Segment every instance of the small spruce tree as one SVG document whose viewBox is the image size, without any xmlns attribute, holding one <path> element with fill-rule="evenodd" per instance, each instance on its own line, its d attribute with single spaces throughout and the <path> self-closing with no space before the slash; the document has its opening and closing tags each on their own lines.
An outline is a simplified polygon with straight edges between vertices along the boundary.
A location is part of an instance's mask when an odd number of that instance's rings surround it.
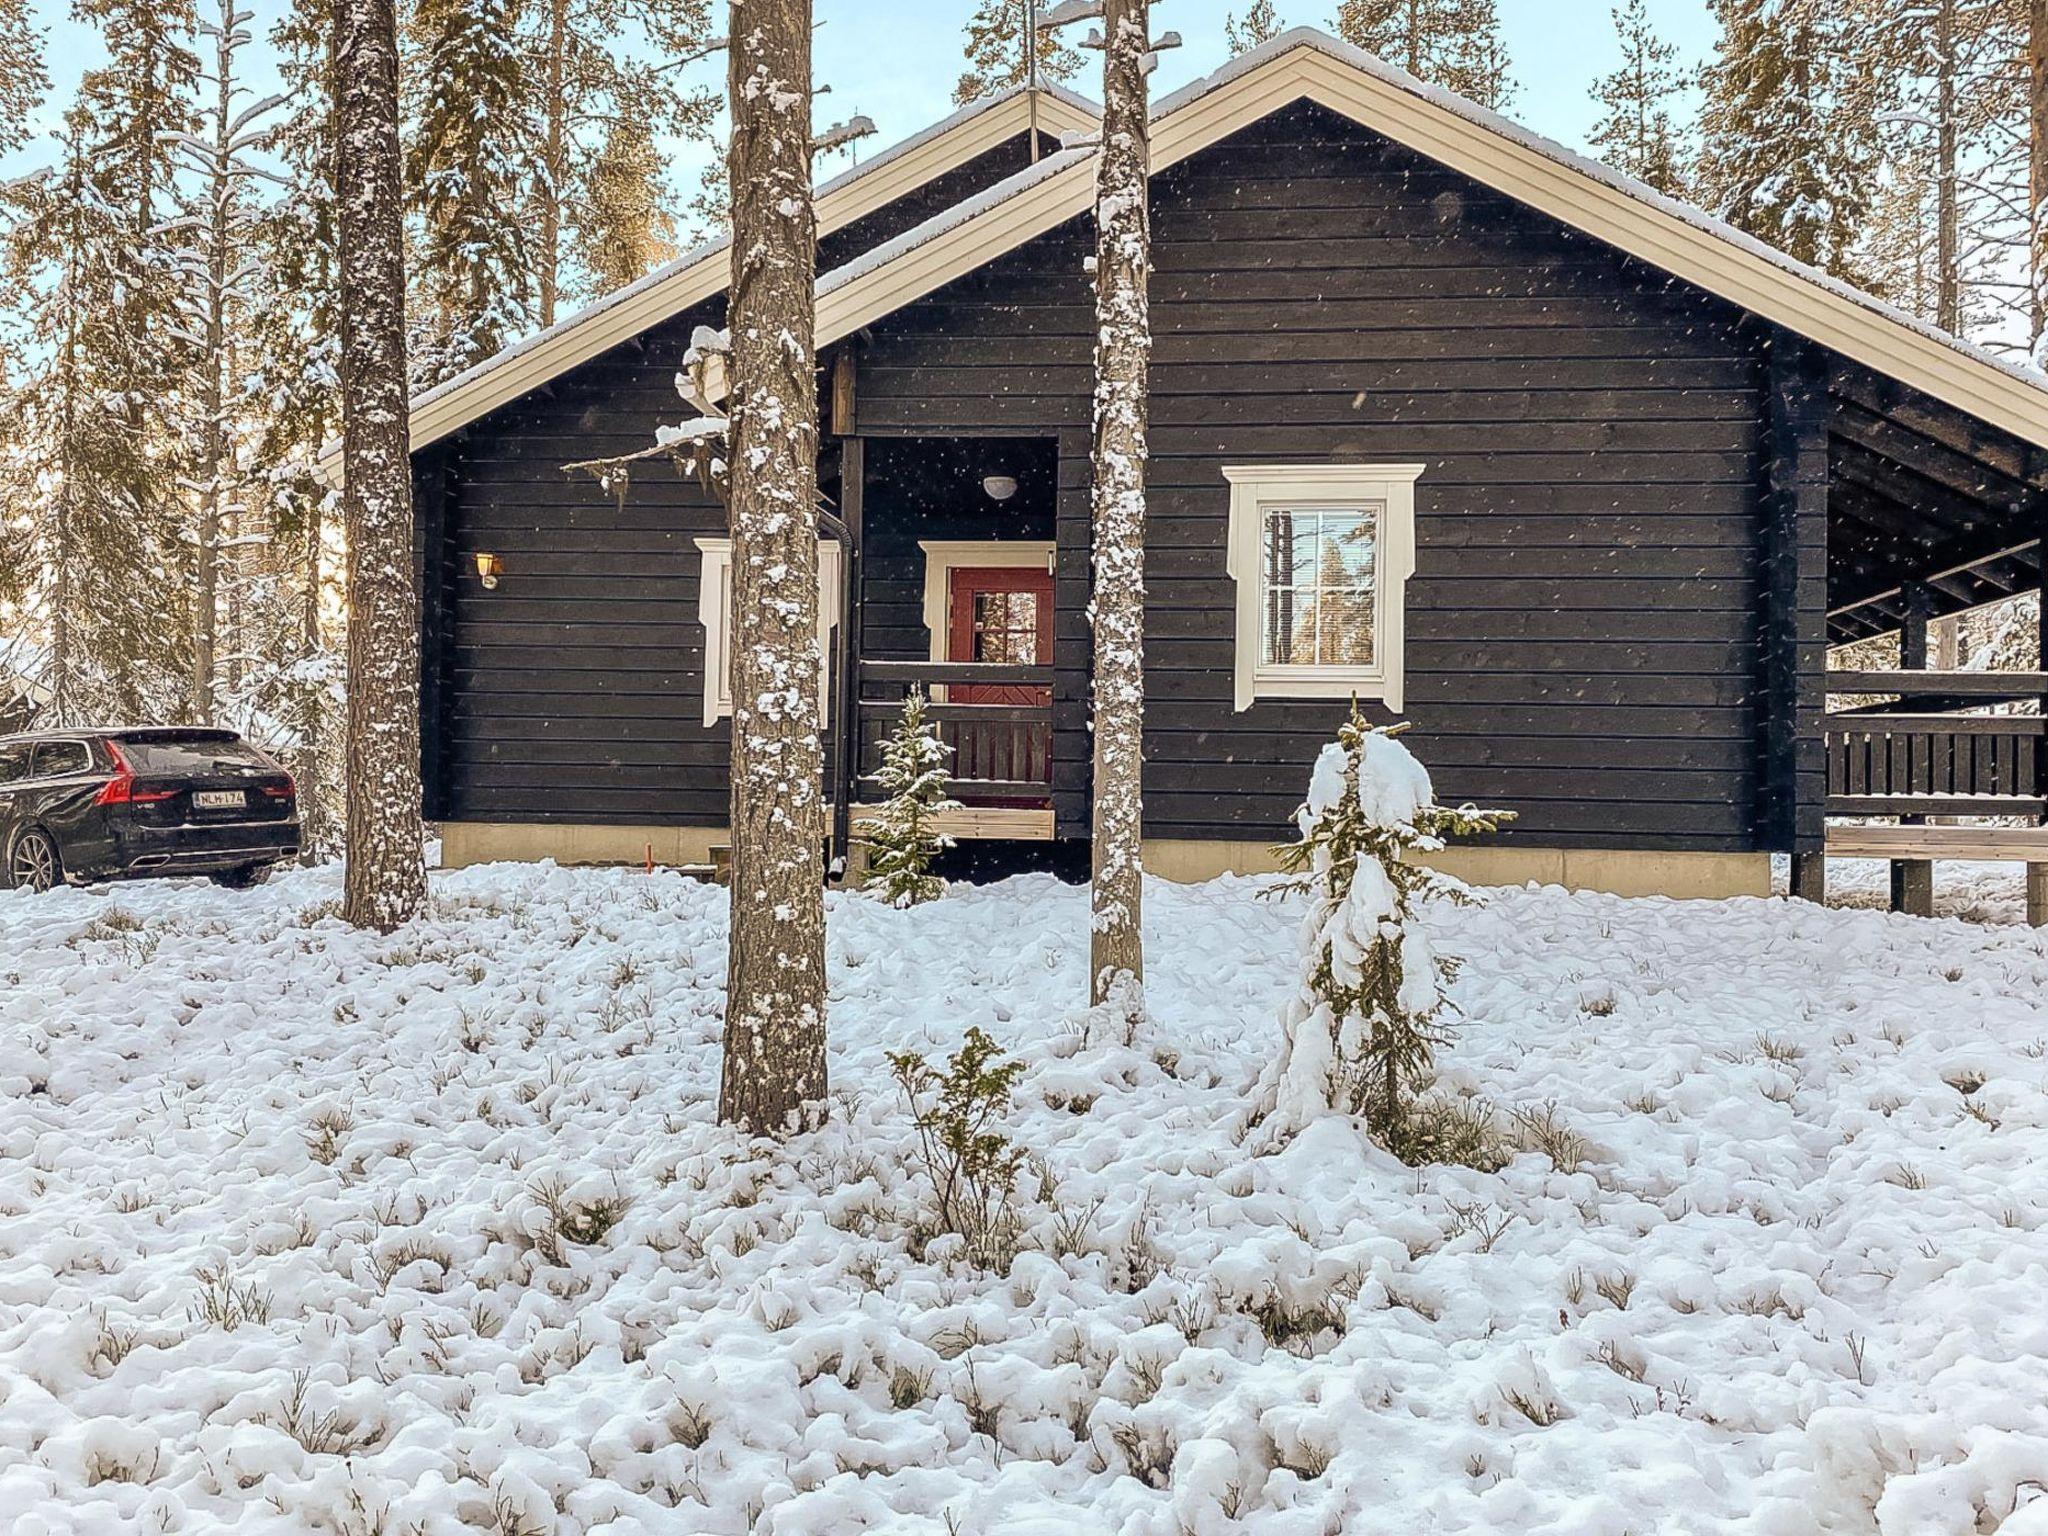
<svg viewBox="0 0 2048 1536">
<path fill-rule="evenodd" d="M 866 824 L 865 841 L 872 853 L 865 888 L 873 890 L 892 905 L 906 908 L 939 897 L 945 884 L 928 869 L 935 855 L 952 845 L 952 839 L 936 828 L 935 815 L 955 805 L 947 797 L 948 774 L 946 764 L 951 752 L 925 718 L 926 701 L 921 690 L 914 689 L 906 697 L 902 719 L 885 747 L 877 781 L 890 797 Z"/>
<path fill-rule="evenodd" d="M 1406 726 L 1372 727 L 1354 705 L 1351 716 L 1316 761 L 1306 801 L 1295 814 L 1302 839 L 1282 850 L 1284 866 L 1302 876 L 1276 890 L 1308 893 L 1313 904 L 1301 932 L 1304 980 L 1284 1009 L 1282 1050 L 1260 1079 L 1253 1110 L 1269 1141 L 1286 1138 L 1330 1111 L 1361 1114 L 1374 1137 L 1404 1161 L 1427 1161 L 1435 1151 L 1428 1118 L 1415 1116 L 1415 1095 L 1432 1067 L 1434 1048 L 1449 1039 L 1444 1017 L 1454 962 L 1436 952 L 1420 918 L 1419 907 L 1432 896 L 1470 901 L 1465 887 L 1404 857 L 1440 851 L 1448 838 L 1490 832 L 1512 817 L 1510 813 L 1438 806 L 1428 773 L 1396 737 Z"/>
</svg>

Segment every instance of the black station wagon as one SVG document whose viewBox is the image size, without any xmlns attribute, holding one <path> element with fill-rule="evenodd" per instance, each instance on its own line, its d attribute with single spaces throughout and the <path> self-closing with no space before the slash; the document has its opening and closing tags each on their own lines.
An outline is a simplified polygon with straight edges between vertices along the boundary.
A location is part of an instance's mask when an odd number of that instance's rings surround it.
<svg viewBox="0 0 2048 1536">
<path fill-rule="evenodd" d="M 127 728 L 55 731 L 0 737 L 0 874 L 7 885 L 41 891 L 55 885 L 165 875 L 204 875 L 236 889 L 260 881 L 274 864 L 297 856 L 300 836 L 294 781 L 277 762 L 230 730 L 187 728 Z"/>
</svg>

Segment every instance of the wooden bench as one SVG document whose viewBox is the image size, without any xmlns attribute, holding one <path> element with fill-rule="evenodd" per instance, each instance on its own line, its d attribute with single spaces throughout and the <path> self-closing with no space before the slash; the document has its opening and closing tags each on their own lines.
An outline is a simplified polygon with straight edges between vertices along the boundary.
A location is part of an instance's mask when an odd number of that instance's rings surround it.
<svg viewBox="0 0 2048 1536">
<path fill-rule="evenodd" d="M 1892 861 L 1899 877 L 1894 879 L 1895 906 L 1920 916 L 1932 916 L 1932 862 L 1938 859 L 2023 862 L 2027 867 L 2027 917 L 2032 926 L 2048 926 L 2048 826 L 2010 827 L 1866 824 L 1828 825 L 1824 850 L 1829 857 L 1877 858 Z"/>
</svg>

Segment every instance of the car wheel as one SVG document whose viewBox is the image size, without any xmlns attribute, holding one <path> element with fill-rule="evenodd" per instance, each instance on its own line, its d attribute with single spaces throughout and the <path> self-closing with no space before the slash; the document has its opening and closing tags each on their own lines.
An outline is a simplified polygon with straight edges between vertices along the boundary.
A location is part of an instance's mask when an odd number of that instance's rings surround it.
<svg viewBox="0 0 2048 1536">
<path fill-rule="evenodd" d="M 214 883 L 225 888 L 235 890 L 247 889 L 265 882 L 271 873 L 271 865 L 264 864 L 246 866 L 213 873 L 210 877 Z"/>
<path fill-rule="evenodd" d="M 38 892 L 47 892 L 61 880 L 61 866 L 55 845 L 46 832 L 32 828 L 22 833 L 16 840 L 8 859 L 9 885 Z"/>
</svg>

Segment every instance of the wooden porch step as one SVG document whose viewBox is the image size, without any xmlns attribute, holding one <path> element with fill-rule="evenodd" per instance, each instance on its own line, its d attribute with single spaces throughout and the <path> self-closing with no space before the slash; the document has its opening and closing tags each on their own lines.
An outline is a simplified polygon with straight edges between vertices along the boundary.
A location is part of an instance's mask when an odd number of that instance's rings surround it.
<svg viewBox="0 0 2048 1536">
<path fill-rule="evenodd" d="M 1049 808 L 977 806 L 958 806 L 951 810 L 938 813 L 933 820 L 938 830 L 956 839 L 1048 841 L 1054 838 L 1054 812 Z M 851 807 L 851 819 L 856 830 L 883 807 L 876 804 L 856 804 Z"/>
</svg>

